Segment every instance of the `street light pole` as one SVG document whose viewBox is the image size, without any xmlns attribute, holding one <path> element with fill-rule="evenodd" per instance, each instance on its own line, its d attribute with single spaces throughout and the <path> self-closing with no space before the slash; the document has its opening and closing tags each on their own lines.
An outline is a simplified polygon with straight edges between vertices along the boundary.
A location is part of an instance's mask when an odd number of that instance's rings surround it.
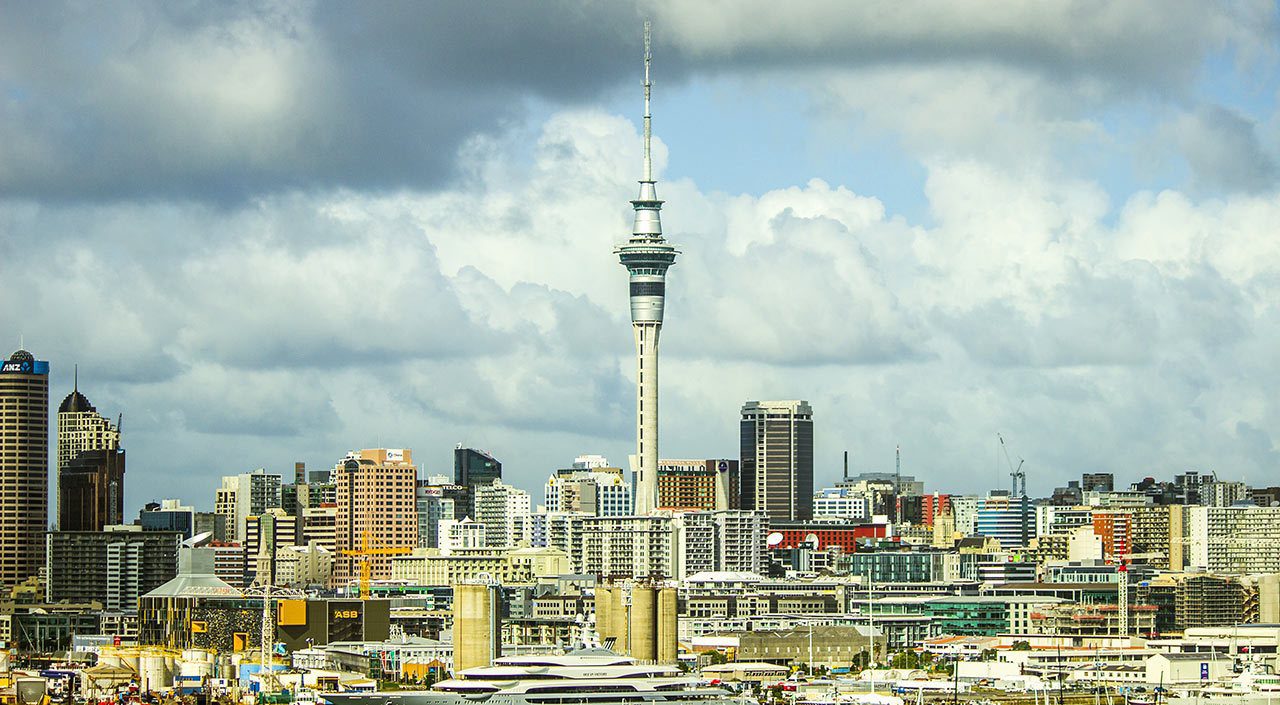
<svg viewBox="0 0 1280 705">
<path fill-rule="evenodd" d="M 959 690 L 958 688 L 959 678 L 958 674 L 961 657 L 960 653 L 956 653 L 955 660 L 953 666 L 953 677 L 954 681 L 953 692 L 953 703 L 958 704 L 958 694 Z"/>
<path fill-rule="evenodd" d="M 809 675 L 812 677 L 815 671 L 813 637 L 813 621 L 812 618 L 809 622 L 808 645 L 809 653 L 808 657 L 809 667 Z"/>
</svg>

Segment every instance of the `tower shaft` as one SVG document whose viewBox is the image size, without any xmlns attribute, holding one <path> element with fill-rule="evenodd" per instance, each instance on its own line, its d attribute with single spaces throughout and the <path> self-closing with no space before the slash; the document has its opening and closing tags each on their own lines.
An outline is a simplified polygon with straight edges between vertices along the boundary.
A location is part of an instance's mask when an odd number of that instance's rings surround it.
<svg viewBox="0 0 1280 705">
<path fill-rule="evenodd" d="M 657 508 L 657 471 L 659 458 L 658 441 L 658 392 L 659 388 L 658 365 L 658 346 L 661 328 L 661 322 L 634 322 L 633 327 L 636 349 L 637 399 L 636 478 L 635 513 L 643 515 Z"/>
</svg>

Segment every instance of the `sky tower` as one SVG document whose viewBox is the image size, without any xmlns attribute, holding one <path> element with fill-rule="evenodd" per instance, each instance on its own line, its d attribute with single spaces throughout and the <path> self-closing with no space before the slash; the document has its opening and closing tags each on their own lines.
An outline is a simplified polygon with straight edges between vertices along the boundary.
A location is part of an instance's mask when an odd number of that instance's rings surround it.
<svg viewBox="0 0 1280 705">
<path fill-rule="evenodd" d="M 666 272 L 680 252 L 663 238 L 660 219 L 662 201 L 658 199 L 652 168 L 651 150 L 650 69 L 651 60 L 650 25 L 646 22 L 644 28 L 644 70 L 643 174 L 637 199 L 631 202 L 635 212 L 633 231 L 630 240 L 614 249 L 621 262 L 629 271 L 630 304 L 637 358 L 637 388 L 636 453 L 632 465 L 635 476 L 635 514 L 649 514 L 657 505 L 658 429 L 658 348 L 664 308 Z"/>
</svg>

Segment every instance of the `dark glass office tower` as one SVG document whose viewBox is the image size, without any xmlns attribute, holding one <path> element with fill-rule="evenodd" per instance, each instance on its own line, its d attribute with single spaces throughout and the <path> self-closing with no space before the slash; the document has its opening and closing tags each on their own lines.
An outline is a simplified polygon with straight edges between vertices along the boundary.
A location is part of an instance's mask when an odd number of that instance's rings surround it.
<svg viewBox="0 0 1280 705">
<path fill-rule="evenodd" d="M 475 518 L 475 487 L 491 484 L 502 477 L 502 463 L 485 451 L 466 447 L 459 444 L 455 447 L 454 464 L 454 472 L 455 484 L 466 489 L 466 498 L 455 498 L 455 518 L 459 520 L 465 517 Z"/>
<path fill-rule="evenodd" d="M 810 520 L 813 515 L 813 430 L 812 409 L 806 401 L 748 401 L 741 410 L 740 478 L 742 509 L 766 511 L 772 520 Z"/>
</svg>

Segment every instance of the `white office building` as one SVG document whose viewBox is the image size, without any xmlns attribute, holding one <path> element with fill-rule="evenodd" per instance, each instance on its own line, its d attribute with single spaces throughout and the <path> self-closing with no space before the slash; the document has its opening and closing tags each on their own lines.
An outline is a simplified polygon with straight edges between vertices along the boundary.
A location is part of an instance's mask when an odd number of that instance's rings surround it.
<svg viewBox="0 0 1280 705">
<path fill-rule="evenodd" d="M 517 546 L 528 541 L 528 534 L 531 511 L 531 498 L 527 491 L 503 483 L 500 479 L 490 484 L 477 486 L 475 492 L 476 520 L 485 526 L 485 546 L 490 547 Z"/>
<path fill-rule="evenodd" d="M 631 485 L 625 480 L 622 469 L 605 466 L 595 466 L 590 469 L 576 467 L 579 463 L 575 461 L 575 467 L 560 470 L 550 476 L 544 486 L 545 511 L 551 513 L 571 512 L 601 516 L 626 516 L 632 514 L 632 502 Z"/>
<path fill-rule="evenodd" d="M 676 543 L 678 551 L 677 576 L 681 579 L 701 572 L 729 572 L 762 574 L 766 567 L 766 542 L 768 530 L 768 516 L 765 512 L 742 510 L 692 512 L 677 516 L 676 529 L 678 533 Z"/>
<path fill-rule="evenodd" d="M 1239 573 L 1244 574 L 1280 572 L 1280 507 L 1216 507 L 1195 506 L 1187 508 L 1187 546 L 1186 557 L 1189 568 L 1218 573 Z"/>
<path fill-rule="evenodd" d="M 831 518 L 837 518 L 859 520 L 868 519 L 871 515 L 869 499 L 866 494 L 858 491 L 852 487 L 836 487 L 832 488 L 823 488 L 814 494 L 814 519 Z"/>
</svg>

